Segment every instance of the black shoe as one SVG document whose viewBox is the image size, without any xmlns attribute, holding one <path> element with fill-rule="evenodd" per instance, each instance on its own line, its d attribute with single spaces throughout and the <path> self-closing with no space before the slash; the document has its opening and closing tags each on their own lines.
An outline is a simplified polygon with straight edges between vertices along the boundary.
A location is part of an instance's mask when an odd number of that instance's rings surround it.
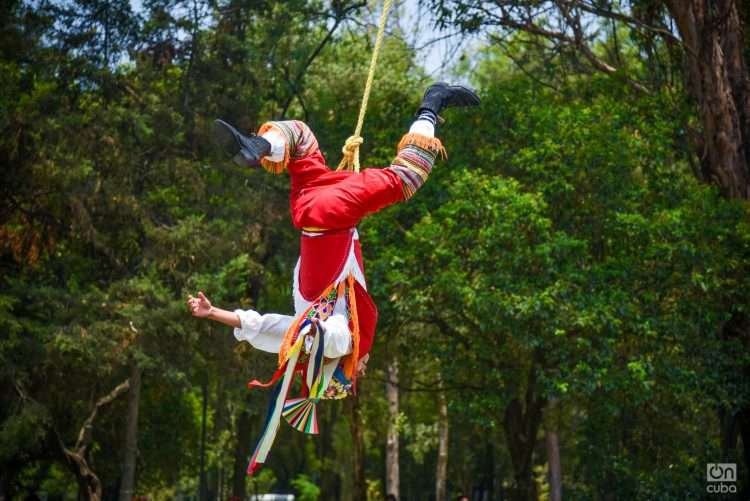
<svg viewBox="0 0 750 501">
<path fill-rule="evenodd" d="M 256 135 L 247 136 L 242 134 L 235 127 L 222 120 L 218 119 L 214 121 L 214 136 L 216 141 L 233 161 L 242 167 L 256 167 L 260 165 L 260 160 L 271 153 L 271 144 L 265 139 Z"/>
<path fill-rule="evenodd" d="M 418 107 L 417 115 L 424 110 L 428 110 L 438 116 L 441 111 L 446 108 L 451 107 L 476 106 L 480 104 L 480 99 L 474 91 L 466 87 L 457 85 L 450 85 L 444 82 L 440 82 L 432 85 L 426 90 L 419 108 Z"/>
</svg>

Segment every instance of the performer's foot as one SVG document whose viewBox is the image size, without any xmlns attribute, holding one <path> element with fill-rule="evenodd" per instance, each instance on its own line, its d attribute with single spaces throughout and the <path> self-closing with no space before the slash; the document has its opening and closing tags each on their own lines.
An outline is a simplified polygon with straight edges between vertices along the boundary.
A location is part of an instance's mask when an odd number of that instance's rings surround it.
<svg viewBox="0 0 750 501">
<path fill-rule="evenodd" d="M 449 107 L 453 107 L 476 106 L 480 104 L 480 99 L 474 91 L 466 87 L 458 85 L 450 85 L 443 82 L 432 84 L 426 91 L 417 113 L 418 116 L 425 112 L 432 112 L 437 118 L 442 110 Z"/>
<path fill-rule="evenodd" d="M 214 123 L 214 135 L 217 142 L 230 157 L 241 167 L 254 167 L 259 166 L 263 157 L 269 155 L 271 150 L 271 144 L 265 139 L 256 135 L 247 136 L 242 134 L 234 127 L 223 120 L 217 119 Z"/>
</svg>

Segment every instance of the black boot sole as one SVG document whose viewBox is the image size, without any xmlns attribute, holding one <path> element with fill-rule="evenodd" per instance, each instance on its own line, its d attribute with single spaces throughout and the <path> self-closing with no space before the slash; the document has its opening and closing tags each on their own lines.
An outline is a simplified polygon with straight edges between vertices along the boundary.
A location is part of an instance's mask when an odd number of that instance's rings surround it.
<svg viewBox="0 0 750 501">
<path fill-rule="evenodd" d="M 242 147 L 237 137 L 238 131 L 232 126 L 223 120 L 217 119 L 214 122 L 213 130 L 216 143 L 228 156 L 233 158 L 241 152 Z"/>
<path fill-rule="evenodd" d="M 441 88 L 451 92 L 458 92 L 460 95 L 458 102 L 454 102 L 448 99 L 444 104 L 444 108 L 454 107 L 477 106 L 480 104 L 480 97 L 471 89 L 461 85 L 451 85 L 445 82 L 439 82 L 430 86 L 425 92 L 423 99 L 427 96 L 430 91 L 436 88 Z"/>
<path fill-rule="evenodd" d="M 220 119 L 214 120 L 214 136 L 217 143 L 234 162 L 241 167 L 256 167 L 261 165 L 260 157 L 264 156 L 262 152 L 249 150 L 240 140 L 241 134 L 235 127 Z M 255 139 L 254 135 L 251 139 Z"/>
</svg>

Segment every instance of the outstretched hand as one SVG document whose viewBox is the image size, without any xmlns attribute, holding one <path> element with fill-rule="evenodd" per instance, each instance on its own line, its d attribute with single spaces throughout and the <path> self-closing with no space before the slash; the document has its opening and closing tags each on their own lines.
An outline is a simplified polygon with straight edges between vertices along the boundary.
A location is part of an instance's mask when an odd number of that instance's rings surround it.
<svg viewBox="0 0 750 501">
<path fill-rule="evenodd" d="M 191 295 L 188 296 L 187 304 L 193 316 L 201 318 L 205 318 L 208 317 L 212 309 L 212 305 L 208 298 L 202 292 L 198 292 L 198 298 L 196 298 Z"/>
</svg>

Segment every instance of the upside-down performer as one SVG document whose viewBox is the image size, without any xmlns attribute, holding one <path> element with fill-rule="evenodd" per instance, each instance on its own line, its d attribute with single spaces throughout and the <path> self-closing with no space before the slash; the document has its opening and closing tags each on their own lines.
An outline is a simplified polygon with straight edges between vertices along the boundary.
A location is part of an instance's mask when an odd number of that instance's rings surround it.
<svg viewBox="0 0 750 501">
<path fill-rule="evenodd" d="M 375 333 L 377 310 L 367 291 L 360 245 L 356 227 L 363 217 L 392 204 L 409 199 L 423 185 L 431 171 L 437 155 L 444 151 L 440 140 L 434 135 L 439 113 L 446 107 L 479 105 L 479 97 L 468 88 L 438 82 L 427 89 L 412 125 L 400 141 L 397 154 L 391 165 L 380 169 L 366 169 L 361 172 L 330 170 L 326 163 L 310 128 L 301 121 L 276 121 L 263 124 L 257 135 L 247 136 L 222 120 L 216 120 L 217 139 L 235 162 L 244 167 L 262 166 L 273 173 L 288 171 L 291 181 L 290 203 L 293 223 L 301 232 L 300 256 L 294 272 L 293 285 L 295 315 L 261 314 L 253 310 L 224 310 L 213 306 L 202 292 L 188 298 L 188 306 L 194 316 L 211 319 L 232 326 L 237 340 L 246 341 L 258 349 L 278 354 L 279 368 L 268 383 L 250 382 L 249 387 L 274 385 L 265 427 L 248 467 L 248 474 L 253 474 L 266 459 L 283 415 L 294 428 L 307 433 L 317 433 L 316 404 L 321 399 L 339 399 L 351 394 L 356 374 L 363 373 Z M 301 376 L 301 394 L 295 398 L 288 396 L 296 373 Z"/>
</svg>

